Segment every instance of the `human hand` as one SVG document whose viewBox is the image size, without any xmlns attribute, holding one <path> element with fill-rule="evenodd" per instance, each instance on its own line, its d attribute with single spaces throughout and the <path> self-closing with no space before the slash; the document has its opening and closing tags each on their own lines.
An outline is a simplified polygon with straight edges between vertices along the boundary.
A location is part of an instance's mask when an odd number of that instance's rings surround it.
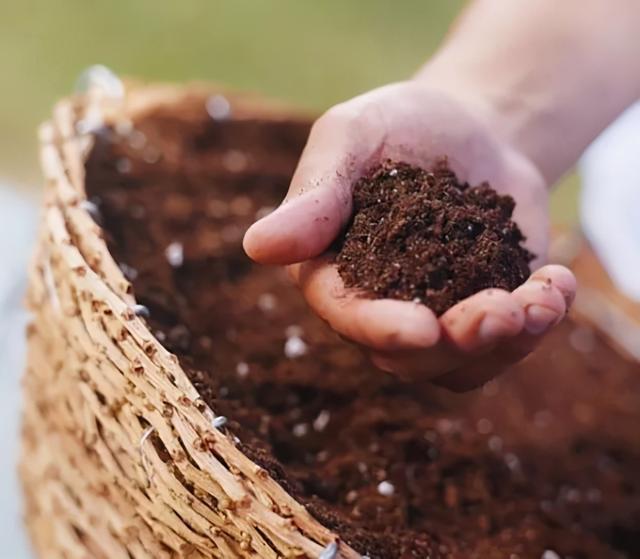
<svg viewBox="0 0 640 559">
<path fill-rule="evenodd" d="M 363 298 L 345 288 L 330 255 L 324 254 L 348 222 L 352 212 L 352 184 L 369 169 L 387 158 L 429 168 L 444 155 L 460 181 L 474 185 L 487 181 L 498 192 L 511 195 L 517 202 L 513 217 L 527 238 L 526 247 L 538 256 L 531 269 L 541 267 L 547 251 L 549 229 L 546 184 L 533 164 L 491 131 L 489 112 L 479 106 L 415 80 L 386 86 L 333 107 L 315 123 L 284 203 L 274 212 L 253 225 L 245 236 L 244 246 L 249 256 L 260 263 L 285 265 L 312 309 L 341 335 L 367 349 L 377 367 L 412 380 L 429 380 L 456 390 L 465 390 L 482 384 L 531 351 L 536 344 L 564 316 L 573 299 L 576 286 L 572 273 L 562 266 L 545 266 L 536 270 L 527 282 L 511 293 L 491 288 L 461 301 L 438 318 L 423 304 L 385 299 L 375 300 Z"/>
</svg>

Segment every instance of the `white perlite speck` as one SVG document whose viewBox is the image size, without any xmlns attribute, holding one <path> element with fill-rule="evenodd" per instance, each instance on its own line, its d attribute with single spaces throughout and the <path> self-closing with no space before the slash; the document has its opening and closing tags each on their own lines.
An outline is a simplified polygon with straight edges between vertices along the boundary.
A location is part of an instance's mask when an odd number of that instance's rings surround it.
<svg viewBox="0 0 640 559">
<path fill-rule="evenodd" d="M 330 420 L 330 412 L 327 410 L 322 410 L 318 415 L 313 422 L 313 426 L 314 430 L 319 431 L 323 431 L 327 426 Z"/>
<path fill-rule="evenodd" d="M 504 456 L 504 459 L 507 466 L 511 471 L 515 471 L 519 469 L 520 467 L 520 461 L 518 457 L 514 454 L 513 453 L 509 453 Z"/>
<path fill-rule="evenodd" d="M 231 114 L 231 106 L 228 100 L 223 95 L 217 94 L 208 98 L 206 102 L 206 109 L 210 117 L 215 120 L 226 120 Z"/>
<path fill-rule="evenodd" d="M 100 221 L 100 212 L 98 206 L 93 202 L 89 200 L 84 200 L 80 202 L 80 208 L 87 212 L 91 216 L 94 221 Z"/>
<path fill-rule="evenodd" d="M 303 328 L 296 324 L 288 326 L 285 330 L 285 335 L 287 338 L 294 337 L 301 337 L 303 334 Z"/>
<path fill-rule="evenodd" d="M 501 438 L 498 436 L 494 435 L 489 438 L 488 442 L 488 446 L 491 451 L 496 452 L 501 452 L 503 448 L 503 442 Z"/>
<path fill-rule="evenodd" d="M 305 436 L 308 432 L 308 425 L 304 423 L 295 424 L 292 430 L 293 434 L 297 437 L 301 437 Z"/>
<path fill-rule="evenodd" d="M 334 541 L 327 545 L 318 557 L 318 559 L 335 559 L 337 556 L 338 548 L 338 544 Z"/>
<path fill-rule="evenodd" d="M 138 271 L 134 268 L 124 263 L 119 263 L 119 267 L 126 279 L 130 281 L 134 281 L 137 277 L 138 275 Z"/>
<path fill-rule="evenodd" d="M 216 416 L 212 421 L 212 426 L 217 429 L 221 429 L 228 421 L 227 417 L 220 415 L 221 416 Z"/>
<path fill-rule="evenodd" d="M 491 421 L 486 418 L 482 418 L 478 420 L 477 427 L 477 431 L 481 434 L 486 435 L 490 433 L 493 429 L 493 425 Z"/>
<path fill-rule="evenodd" d="M 230 150 L 224 154 L 222 158 L 222 162 L 225 167 L 228 171 L 234 172 L 238 172 L 242 171 L 247 167 L 248 161 L 247 156 L 242 152 L 238 150 Z"/>
<path fill-rule="evenodd" d="M 243 362 L 239 362 L 236 367 L 236 372 L 238 376 L 242 377 L 246 377 L 249 373 L 249 366 L 247 363 Z"/>
<path fill-rule="evenodd" d="M 119 158 L 116 162 L 116 168 L 118 172 L 122 174 L 126 174 L 130 172 L 132 168 L 132 164 L 130 160 L 126 158 Z"/>
<path fill-rule="evenodd" d="M 257 303 L 258 307 L 264 312 L 268 312 L 274 310 L 276 306 L 277 302 L 276 297 L 272 294 L 268 293 L 264 293 L 259 296 Z"/>
<path fill-rule="evenodd" d="M 132 310 L 136 316 L 142 317 L 144 318 L 148 318 L 150 317 L 150 313 L 149 309 L 145 305 L 139 304 L 135 304 L 132 306 Z"/>
<path fill-rule="evenodd" d="M 115 132 L 120 136 L 128 136 L 133 130 L 133 123 L 129 120 L 121 120 L 115 124 Z"/>
<path fill-rule="evenodd" d="M 395 488 L 393 484 L 386 480 L 379 483 L 377 487 L 378 494 L 388 497 L 392 496 L 395 492 Z"/>
<path fill-rule="evenodd" d="M 104 124 L 101 117 L 96 118 L 86 118 L 78 120 L 75 126 L 76 131 L 80 136 L 91 134 L 95 132 L 101 128 Z"/>
<path fill-rule="evenodd" d="M 165 255 L 167 260 L 172 267 L 180 267 L 184 262 L 184 254 L 183 245 L 178 242 L 172 242 L 166 247 L 165 251 Z"/>
<path fill-rule="evenodd" d="M 146 135 L 142 132 L 138 130 L 133 130 L 128 138 L 128 143 L 130 147 L 136 150 L 142 149 L 146 144 L 147 140 Z"/>
<path fill-rule="evenodd" d="M 155 426 L 150 426 L 146 428 L 141 437 L 138 444 L 138 448 L 141 458 L 142 465 L 147 475 L 147 483 L 150 488 L 153 478 L 153 472 L 150 467 L 147 456 L 144 451 L 144 447 L 146 442 L 155 430 Z"/>
<path fill-rule="evenodd" d="M 307 344 L 298 336 L 292 336 L 286 340 L 284 348 L 284 352 L 287 358 L 294 359 L 302 356 L 307 353 Z"/>
<path fill-rule="evenodd" d="M 162 154 L 158 148 L 154 146 L 147 146 L 143 152 L 143 161 L 148 164 L 154 164 L 158 162 L 161 158 Z"/>
<path fill-rule="evenodd" d="M 499 383 L 495 380 L 491 380 L 484 385 L 481 389 L 484 395 L 489 396 L 496 396 L 499 392 Z"/>
<path fill-rule="evenodd" d="M 76 91 L 84 93 L 95 91 L 99 92 L 103 96 L 118 101 L 124 98 L 125 90 L 123 83 L 116 74 L 107 67 L 103 65 L 92 65 L 81 73 L 76 83 Z"/>
<path fill-rule="evenodd" d="M 561 556 L 556 552 L 552 550 L 545 550 L 541 557 L 541 559 L 561 559 Z"/>
</svg>

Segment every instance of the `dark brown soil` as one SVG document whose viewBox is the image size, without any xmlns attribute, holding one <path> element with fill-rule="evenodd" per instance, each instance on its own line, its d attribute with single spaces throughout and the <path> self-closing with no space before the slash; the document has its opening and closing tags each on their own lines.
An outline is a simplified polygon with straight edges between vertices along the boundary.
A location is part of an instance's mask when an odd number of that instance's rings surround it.
<svg viewBox="0 0 640 559">
<path fill-rule="evenodd" d="M 252 265 L 241 250 L 242 231 L 259 215 L 278 202 L 284 192 L 309 128 L 305 122 L 210 121 L 199 98 L 179 108 L 151 113 L 135 125 L 146 135 L 146 142 L 103 132 L 86 167 L 89 193 L 101 213 L 110 248 L 134 284 L 135 296 L 151 310 L 148 322 L 159 339 L 177 355 L 203 397 L 217 413 L 229 416 L 228 432 L 240 438 L 243 451 L 265 467 L 319 519 L 370 558 L 540 559 L 548 549 L 564 559 L 613 559 L 640 557 L 640 381 L 640 366 L 624 361 L 588 329 L 570 322 L 558 330 L 530 360 L 475 393 L 461 397 L 405 384 L 372 368 L 356 349 L 342 342 L 310 312 L 280 270 Z"/>
<path fill-rule="evenodd" d="M 521 245 L 525 238 L 511 218 L 515 203 L 511 196 L 501 196 L 486 183 L 474 188 L 460 182 L 443 160 L 431 172 L 403 163 L 388 161 L 365 175 L 354 185 L 354 216 L 346 232 L 336 260 L 339 272 L 346 286 L 360 289 L 372 297 L 411 300 L 428 305 L 438 316 L 461 300 L 486 288 L 500 288 L 511 291 L 524 282 L 530 274 L 529 263 L 534 256 Z"/>
</svg>

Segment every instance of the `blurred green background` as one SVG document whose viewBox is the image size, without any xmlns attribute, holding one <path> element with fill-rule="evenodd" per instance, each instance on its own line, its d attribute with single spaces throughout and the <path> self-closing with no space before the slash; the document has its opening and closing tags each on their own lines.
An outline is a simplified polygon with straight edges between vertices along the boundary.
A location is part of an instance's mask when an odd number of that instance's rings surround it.
<svg viewBox="0 0 640 559">
<path fill-rule="evenodd" d="M 121 74 L 166 81 L 215 80 L 234 87 L 252 90 L 319 110 L 369 88 L 408 76 L 435 50 L 464 0 L 443 0 L 427 2 L 423 0 L 347 2 L 338 0 L 133 0 L 23 0 L 19 1 L 0 0 L 0 82 L 2 90 L 0 106 L 0 178 L 33 190 L 40 182 L 35 145 L 36 124 L 46 118 L 55 99 L 70 92 L 80 71 L 91 64 L 102 63 Z M 554 196 L 554 216 L 557 223 L 574 221 L 577 181 L 571 177 L 566 188 L 559 189 Z"/>
</svg>

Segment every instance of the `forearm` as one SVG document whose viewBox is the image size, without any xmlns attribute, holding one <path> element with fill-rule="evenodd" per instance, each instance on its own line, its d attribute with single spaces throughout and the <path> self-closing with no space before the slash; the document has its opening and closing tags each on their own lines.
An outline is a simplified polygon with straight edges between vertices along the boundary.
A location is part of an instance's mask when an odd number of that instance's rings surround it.
<svg viewBox="0 0 640 559">
<path fill-rule="evenodd" d="M 534 0 L 476 0 L 459 20 L 439 53 L 417 74 L 417 79 L 426 81 L 476 105 L 489 126 L 534 163 L 550 184 L 570 168 L 588 144 L 626 107 L 640 96 L 640 2 L 636 0 Z"/>
</svg>

